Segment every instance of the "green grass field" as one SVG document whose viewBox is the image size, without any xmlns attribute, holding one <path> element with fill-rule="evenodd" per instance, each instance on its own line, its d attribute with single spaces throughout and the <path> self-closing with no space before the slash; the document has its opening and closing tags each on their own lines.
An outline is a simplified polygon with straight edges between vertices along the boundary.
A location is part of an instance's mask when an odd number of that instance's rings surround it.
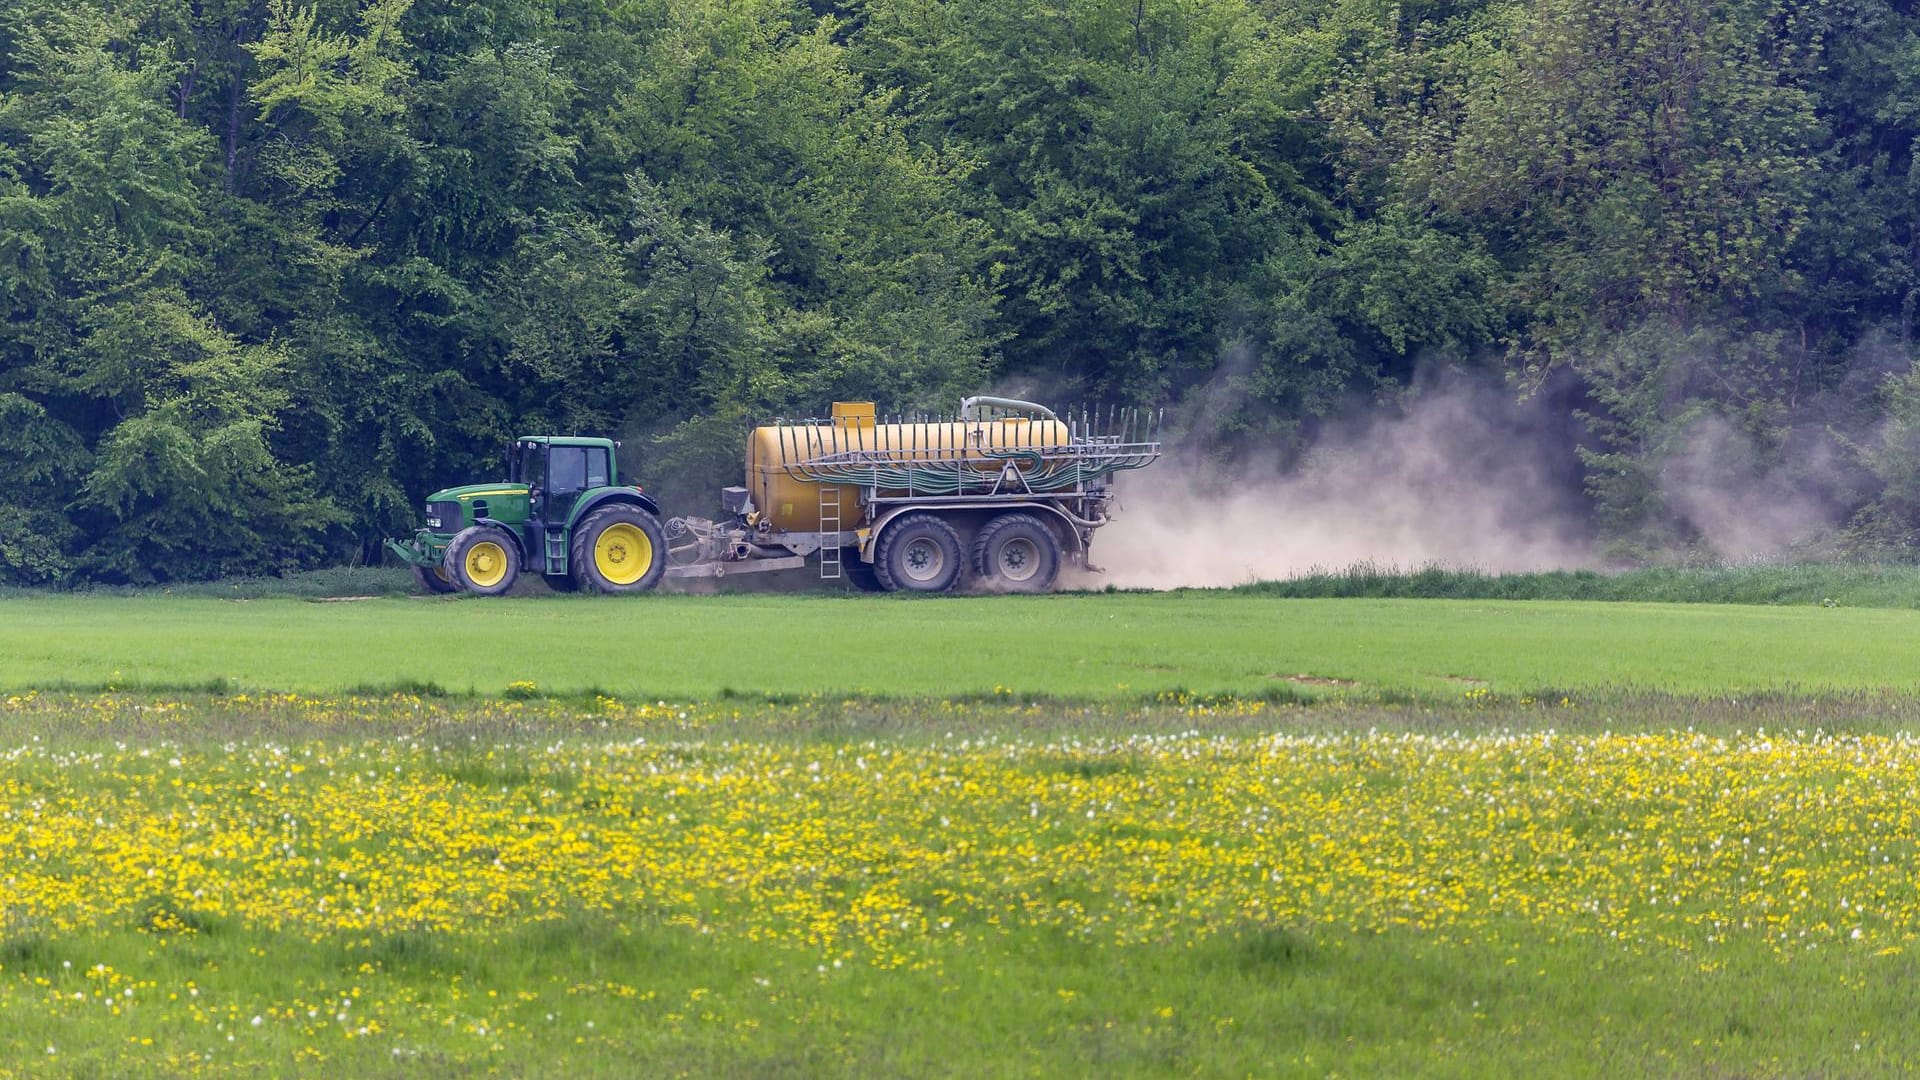
<svg viewBox="0 0 1920 1080">
<path fill-rule="evenodd" d="M 848 596 L 655 596 L 621 599 L 538 597 L 503 602 L 384 599 L 347 603 L 71 596 L 0 600 L 0 688 L 226 686 L 324 693 L 352 688 L 431 684 L 453 693 L 499 694 L 510 681 L 532 681 L 541 691 L 700 700 L 714 697 L 819 694 L 888 698 L 980 696 L 1008 690 L 1069 700 L 1130 698 L 1176 690 L 1246 696 L 1407 693 L 1442 697 L 1480 688 L 1503 694 L 1638 689 L 1684 694 L 1913 688 L 1920 683 L 1920 612 L 1885 609 L 1471 601 L 1283 600 L 1221 592 L 916 599 Z"/>
<path fill-rule="evenodd" d="M 1896 1075 L 1918 1058 L 1920 701 L 1911 610 L 1616 603 L 1288 599 L 1232 593 L 923 599 L 828 595 L 319 602 L 134 596 L 18 596 L 0 600 L 0 1077 L 231 1075 L 1251 1075 Z"/>
</svg>

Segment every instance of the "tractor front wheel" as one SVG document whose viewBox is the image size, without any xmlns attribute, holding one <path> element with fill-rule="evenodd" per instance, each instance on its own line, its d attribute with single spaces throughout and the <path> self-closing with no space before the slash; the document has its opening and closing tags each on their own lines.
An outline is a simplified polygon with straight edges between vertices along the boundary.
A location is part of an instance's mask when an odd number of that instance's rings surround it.
<svg viewBox="0 0 1920 1080">
<path fill-rule="evenodd" d="M 585 590 L 603 593 L 634 593 L 652 590 L 660 582 L 667 565 L 667 546 L 663 529 L 655 516 L 631 504 L 615 504 L 590 512 L 575 529 L 570 554 L 574 580 Z"/>
<path fill-rule="evenodd" d="M 463 590 L 482 595 L 502 595 L 513 587 L 522 566 L 517 544 L 504 530 L 489 526 L 472 526 L 461 531 L 449 542 L 443 562 L 446 575 Z"/>
<path fill-rule="evenodd" d="M 409 563 L 409 568 L 416 583 L 421 591 L 431 594 L 450 594 L 458 591 L 459 587 L 448 576 L 443 567 L 439 566 L 430 567 Z"/>
</svg>

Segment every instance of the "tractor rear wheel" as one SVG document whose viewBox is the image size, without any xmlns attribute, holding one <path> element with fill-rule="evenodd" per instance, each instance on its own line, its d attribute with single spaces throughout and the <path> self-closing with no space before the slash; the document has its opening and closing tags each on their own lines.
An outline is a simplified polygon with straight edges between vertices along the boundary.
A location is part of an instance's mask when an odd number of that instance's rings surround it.
<svg viewBox="0 0 1920 1080">
<path fill-rule="evenodd" d="M 521 568 L 521 559 L 517 543 L 503 529 L 482 525 L 465 528 L 449 542 L 443 563 L 446 575 L 463 590 L 482 595 L 500 595 L 512 590 Z"/>
<path fill-rule="evenodd" d="M 972 545 L 973 568 L 984 590 L 1002 592 L 1044 593 L 1050 590 L 1058 576 L 1061 560 L 1060 546 L 1054 533 L 1039 518 L 1023 513 L 1009 513 L 994 519 L 977 534 Z"/>
<path fill-rule="evenodd" d="M 667 565 L 667 545 L 662 527 L 653 514 L 631 504 L 615 504 L 590 512 L 575 528 L 570 555 L 573 577 L 582 589 L 603 593 L 633 593 L 651 590 L 660 582 Z"/>
<path fill-rule="evenodd" d="M 947 592 L 953 588 L 963 572 L 965 555 L 957 533 L 945 520 L 928 514 L 916 513 L 891 524 L 879 539 L 874 566 L 879 583 L 889 591 Z"/>
<path fill-rule="evenodd" d="M 450 594 L 458 591 L 459 587 L 447 575 L 443 567 L 439 566 L 429 567 L 410 563 L 409 568 L 416 583 L 421 591 L 431 594 Z"/>
</svg>

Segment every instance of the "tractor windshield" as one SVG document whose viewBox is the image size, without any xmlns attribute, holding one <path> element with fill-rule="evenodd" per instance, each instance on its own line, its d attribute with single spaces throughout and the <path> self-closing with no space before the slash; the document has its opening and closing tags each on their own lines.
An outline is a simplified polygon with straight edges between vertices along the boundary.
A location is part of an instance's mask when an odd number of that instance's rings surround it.
<svg viewBox="0 0 1920 1080">
<path fill-rule="evenodd" d="M 546 468 L 546 448 L 544 444 L 535 442 L 519 443 L 510 461 L 509 481 L 537 486 L 543 484 Z"/>
</svg>

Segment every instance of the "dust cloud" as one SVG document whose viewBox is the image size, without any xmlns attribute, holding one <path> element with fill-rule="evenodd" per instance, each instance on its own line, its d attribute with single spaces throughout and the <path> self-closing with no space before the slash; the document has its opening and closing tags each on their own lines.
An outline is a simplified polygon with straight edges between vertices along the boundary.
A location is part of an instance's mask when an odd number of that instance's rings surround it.
<svg viewBox="0 0 1920 1080">
<path fill-rule="evenodd" d="M 1784 457 L 1784 463 L 1767 463 L 1751 438 L 1720 417 L 1704 416 L 1687 428 L 1659 469 L 1658 488 L 1664 503 L 1682 528 L 1698 537 L 1699 544 L 1721 558 L 1736 560 L 1772 559 L 1807 546 L 1832 532 L 1845 516 L 1844 480 L 1840 448 L 1830 439 L 1816 435 Z"/>
<path fill-rule="evenodd" d="M 1117 483 L 1118 507 L 1093 542 L 1092 562 L 1107 571 L 1099 580 L 1121 587 L 1161 588 L 1226 586 L 1367 564 L 1404 570 L 1436 565 L 1494 573 L 1592 566 L 1596 562 L 1570 433 L 1547 407 L 1515 402 L 1501 387 L 1457 380 L 1419 392 L 1392 414 L 1336 426 L 1322 433 L 1297 465 L 1223 467 L 1172 454 L 1144 470 L 1121 475 Z"/>
</svg>

